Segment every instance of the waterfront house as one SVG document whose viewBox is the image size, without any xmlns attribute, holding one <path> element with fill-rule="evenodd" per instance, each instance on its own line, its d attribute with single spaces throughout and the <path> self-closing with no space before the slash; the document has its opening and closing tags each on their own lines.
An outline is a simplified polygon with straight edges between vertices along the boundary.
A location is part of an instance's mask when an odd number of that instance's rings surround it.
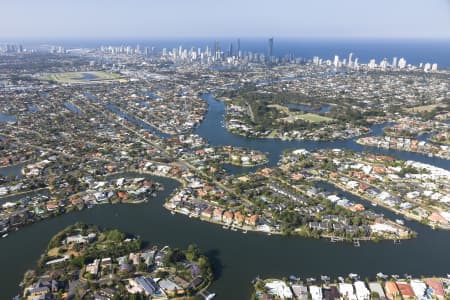
<svg viewBox="0 0 450 300">
<path fill-rule="evenodd" d="M 414 299 L 415 297 L 415 295 L 411 285 L 405 282 L 397 282 L 397 286 L 404 300 L 405 299 Z"/>
<path fill-rule="evenodd" d="M 438 299 L 444 299 L 445 295 L 443 287 L 441 280 L 440 280 L 436 278 L 427 278 L 426 280 L 425 278 L 425 283 L 429 286 L 431 294 L 432 297 L 436 297 Z"/>
<path fill-rule="evenodd" d="M 322 292 L 322 288 L 318 286 L 314 285 L 310 285 L 312 286 L 309 286 L 309 290 L 311 295 L 311 299 L 314 300 L 321 300 L 323 299 Z"/>
<path fill-rule="evenodd" d="M 222 217 L 224 210 L 220 208 L 215 208 L 213 212 L 213 219 L 216 221 L 221 221 L 222 219 Z"/>
<path fill-rule="evenodd" d="M 363 281 L 356 281 L 354 284 L 355 289 L 357 298 L 359 300 L 369 300 L 370 298 L 370 292 Z"/>
<path fill-rule="evenodd" d="M 276 280 L 275 281 L 269 282 L 265 285 L 268 290 L 270 294 L 277 296 L 281 299 L 292 299 L 293 295 L 291 290 L 284 281 Z"/>
<path fill-rule="evenodd" d="M 410 282 L 411 287 L 414 292 L 414 294 L 418 299 L 422 299 L 425 298 L 425 295 L 427 288 L 426 284 L 423 281 L 416 279 L 412 280 Z"/>
<path fill-rule="evenodd" d="M 213 207 L 208 207 L 201 212 L 201 216 L 204 218 L 209 219 L 212 217 L 213 213 Z"/>
<path fill-rule="evenodd" d="M 291 287 L 296 298 L 296 299 L 301 300 L 307 300 L 308 298 L 308 290 L 306 286 L 299 284 L 292 284 L 292 286 Z"/>
<path fill-rule="evenodd" d="M 245 218 L 243 214 L 241 212 L 237 211 L 234 215 L 234 220 L 235 224 L 241 226 L 243 223 Z"/>
<path fill-rule="evenodd" d="M 382 287 L 380 283 L 376 282 L 370 282 L 369 284 L 369 288 L 372 294 L 374 294 L 378 296 L 380 300 L 386 300 L 386 296 Z"/>
<path fill-rule="evenodd" d="M 229 211 L 226 211 L 223 215 L 223 221 L 227 223 L 227 224 L 231 224 L 233 222 L 233 218 L 234 216 L 233 212 Z"/>
<path fill-rule="evenodd" d="M 180 296 L 184 295 L 185 291 L 179 286 L 175 283 L 170 280 L 166 279 L 163 279 L 158 282 L 159 287 L 168 295 L 173 297 L 176 296 Z"/>
<path fill-rule="evenodd" d="M 357 300 L 357 298 L 355 294 L 354 293 L 353 285 L 348 283 L 340 283 L 339 286 L 339 291 L 343 298 L 350 300 Z"/>
<path fill-rule="evenodd" d="M 332 285 L 333 286 L 324 287 L 323 290 L 323 299 L 326 300 L 333 300 L 340 299 L 340 296 L 339 291 L 336 286 Z"/>
<path fill-rule="evenodd" d="M 259 216 L 257 215 L 253 215 L 251 216 L 246 218 L 245 220 L 245 224 L 248 225 L 252 226 L 256 226 L 259 220 Z"/>
<path fill-rule="evenodd" d="M 387 281 L 385 284 L 385 289 L 386 295 L 388 299 L 392 300 L 399 296 L 400 294 L 400 292 L 398 288 L 396 283 L 392 281 Z"/>
</svg>

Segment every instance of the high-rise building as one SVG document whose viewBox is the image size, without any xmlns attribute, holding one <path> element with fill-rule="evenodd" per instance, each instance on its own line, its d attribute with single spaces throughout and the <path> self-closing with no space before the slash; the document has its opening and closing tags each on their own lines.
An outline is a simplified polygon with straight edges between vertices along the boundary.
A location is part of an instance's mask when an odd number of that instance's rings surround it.
<svg viewBox="0 0 450 300">
<path fill-rule="evenodd" d="M 398 63 L 398 67 L 401 69 L 405 68 L 407 65 L 407 64 L 406 60 L 402 57 L 403 58 L 400 58 Z"/>
<path fill-rule="evenodd" d="M 335 55 L 333 65 L 337 68 L 339 65 L 339 56 L 337 55 Z"/>
<path fill-rule="evenodd" d="M 394 69 L 398 67 L 397 66 L 398 61 L 397 57 L 393 57 L 392 65 L 392 69 L 393 67 Z"/>
<path fill-rule="evenodd" d="M 240 58 L 241 47 L 240 42 L 240 38 L 238 38 L 237 41 L 237 56 Z"/>
<path fill-rule="evenodd" d="M 221 53 L 219 41 L 215 41 L 214 46 L 214 56 L 215 60 L 219 60 L 220 58 L 220 51 Z"/>
<path fill-rule="evenodd" d="M 352 63 L 353 53 L 350 53 L 348 59 L 348 66 L 351 67 L 353 62 Z"/>
<path fill-rule="evenodd" d="M 233 45 L 234 44 L 230 43 L 228 56 L 231 57 L 233 56 Z"/>
<path fill-rule="evenodd" d="M 272 36 L 270 39 L 269 37 L 268 44 L 268 54 L 269 60 L 272 56 L 273 58 L 273 46 L 274 40 Z"/>
<path fill-rule="evenodd" d="M 380 67 L 382 70 L 386 70 L 388 63 L 386 58 L 384 58 L 380 63 Z"/>
<path fill-rule="evenodd" d="M 432 69 L 430 70 L 434 72 L 438 70 L 438 66 L 437 63 L 433 63 L 431 68 Z"/>
<path fill-rule="evenodd" d="M 314 56 L 313 59 L 313 64 L 315 65 L 319 65 L 320 58 L 318 56 Z"/>
</svg>

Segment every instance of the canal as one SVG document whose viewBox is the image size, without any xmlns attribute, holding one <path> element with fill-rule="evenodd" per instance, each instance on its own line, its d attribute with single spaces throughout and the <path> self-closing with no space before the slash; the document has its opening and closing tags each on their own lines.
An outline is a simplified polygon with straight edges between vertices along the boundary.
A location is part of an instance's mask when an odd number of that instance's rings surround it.
<svg viewBox="0 0 450 300">
<path fill-rule="evenodd" d="M 378 271 L 390 274 L 433 275 L 445 275 L 449 270 L 447 256 L 450 251 L 449 233 L 444 231 L 436 231 L 414 222 L 407 222 L 418 234 L 418 238 L 398 244 L 391 242 L 363 243 L 358 247 L 343 243 L 332 243 L 327 240 L 317 240 L 294 237 L 270 236 L 260 233 L 244 233 L 225 230 L 220 226 L 207 223 L 181 215 L 172 215 L 161 206 L 173 190 L 177 188 L 178 183 L 170 179 L 153 177 L 164 185 L 165 190 L 144 204 L 127 204 L 103 205 L 47 220 L 24 228 L 0 240 L 0 291 L 1 299 L 10 299 L 17 291 L 20 280 L 26 270 L 34 267 L 38 258 L 53 235 L 67 226 L 79 221 L 110 228 L 115 228 L 138 235 L 150 244 L 169 245 L 176 247 L 185 247 L 191 243 L 196 243 L 211 258 L 216 274 L 216 280 L 210 290 L 217 294 L 216 299 L 249 299 L 251 292 L 251 280 L 258 275 L 265 277 L 281 277 L 293 274 L 302 278 L 324 274 L 331 276 L 345 275 L 351 272 L 357 273 L 363 277 L 368 276 L 373 277 Z M 284 149 L 304 148 L 311 150 L 322 148 L 342 148 L 360 151 L 365 149 L 351 140 L 331 142 L 288 141 L 249 139 L 232 135 L 223 128 L 224 105 L 209 95 L 204 95 L 210 107 L 203 124 L 195 131 L 214 145 L 224 145 L 243 146 L 270 153 L 270 165 L 275 165 Z M 371 149 L 370 150 L 393 155 L 400 158 L 417 160 L 450 169 L 449 162 L 421 155 L 397 151 Z M 390 217 L 396 216 L 378 206 L 376 210 Z M 379 134 L 381 127 L 375 127 L 372 134 Z M 238 169 L 228 168 L 232 172 L 239 172 Z M 352 195 L 344 195 L 350 199 Z"/>
</svg>

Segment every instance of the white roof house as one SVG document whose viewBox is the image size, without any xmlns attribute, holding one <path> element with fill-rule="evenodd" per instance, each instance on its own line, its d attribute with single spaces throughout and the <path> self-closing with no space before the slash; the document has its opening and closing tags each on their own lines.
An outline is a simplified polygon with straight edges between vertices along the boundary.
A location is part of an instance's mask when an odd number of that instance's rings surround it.
<svg viewBox="0 0 450 300">
<path fill-rule="evenodd" d="M 419 299 L 424 299 L 425 292 L 427 288 L 426 284 L 423 282 L 419 280 L 411 280 L 410 284 L 414 292 L 415 296 Z"/>
<path fill-rule="evenodd" d="M 357 298 L 355 294 L 354 293 L 353 285 L 352 284 L 344 283 L 340 283 L 339 286 L 339 290 L 340 294 L 344 297 L 346 297 L 350 300 L 357 300 Z"/>
<path fill-rule="evenodd" d="M 386 297 L 383 289 L 380 283 L 376 282 L 373 282 L 369 283 L 369 285 L 370 291 L 378 294 L 381 300 L 387 299 L 386 298 Z"/>
<path fill-rule="evenodd" d="M 291 290 L 286 284 L 286 283 L 282 281 L 277 280 L 267 283 L 265 285 L 269 291 L 270 294 L 276 295 L 280 297 L 282 299 L 289 299 L 293 298 L 293 294 Z"/>
<path fill-rule="evenodd" d="M 312 300 L 322 300 L 323 298 L 322 293 L 322 289 L 318 286 L 312 285 L 308 287 L 311 294 Z"/>
<path fill-rule="evenodd" d="M 370 292 L 363 281 L 356 281 L 354 284 L 355 289 L 356 291 L 356 295 L 358 299 L 359 300 L 369 300 L 370 298 Z"/>
</svg>

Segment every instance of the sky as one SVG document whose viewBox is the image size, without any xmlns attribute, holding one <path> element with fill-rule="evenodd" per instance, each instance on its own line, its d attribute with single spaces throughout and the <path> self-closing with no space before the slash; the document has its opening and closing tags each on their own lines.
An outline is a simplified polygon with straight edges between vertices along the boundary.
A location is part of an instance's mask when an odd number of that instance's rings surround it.
<svg viewBox="0 0 450 300">
<path fill-rule="evenodd" d="M 264 37 L 271 36 L 287 38 L 291 37 L 318 38 L 394 38 L 417 39 L 441 39 L 450 40 L 450 0 L 223 0 L 219 1 L 207 0 L 25 0 L 0 0 L 0 39 L 59 39 L 168 38 L 229 37 Z"/>
</svg>

